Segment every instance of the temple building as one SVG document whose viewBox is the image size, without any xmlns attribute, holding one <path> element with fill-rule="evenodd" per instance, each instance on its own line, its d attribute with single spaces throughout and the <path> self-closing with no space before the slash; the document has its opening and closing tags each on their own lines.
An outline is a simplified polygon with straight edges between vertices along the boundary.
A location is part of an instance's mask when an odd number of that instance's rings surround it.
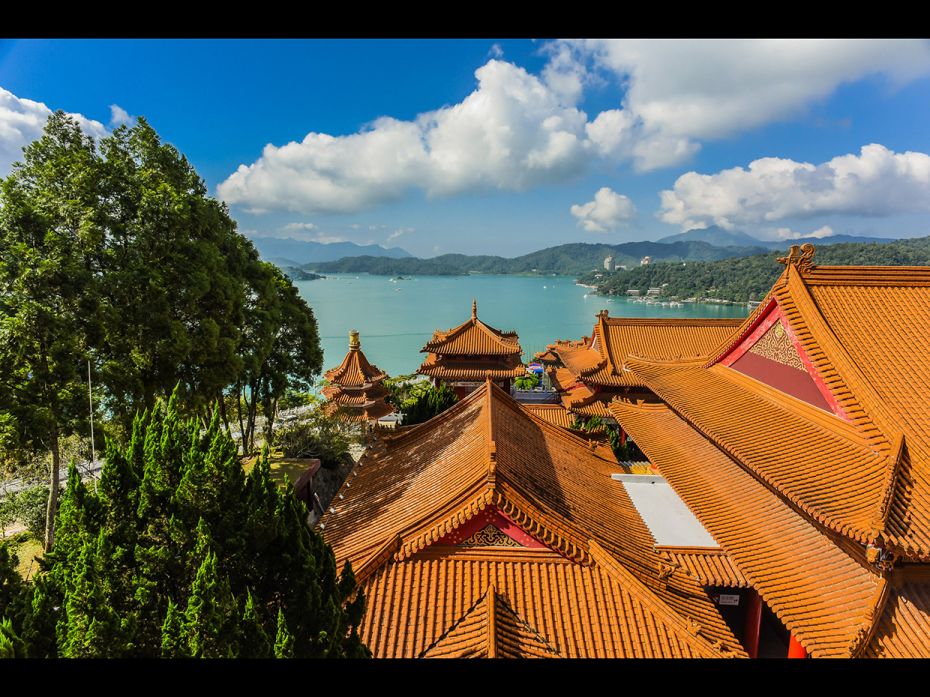
<svg viewBox="0 0 930 697">
<path fill-rule="evenodd" d="M 509 392 L 512 380 L 526 374 L 526 370 L 521 361 L 522 352 L 516 332 L 503 332 L 487 325 L 477 317 L 477 303 L 473 301 L 471 318 L 462 324 L 447 331 L 436 331 L 431 339 L 421 351 L 429 354 L 417 372 L 432 378 L 436 386 L 442 381 L 450 384 L 460 398 L 465 396 L 481 385 L 488 376 L 496 384 Z"/>
<path fill-rule="evenodd" d="M 802 245 L 780 260 L 786 267 L 765 299 L 734 333 L 706 357 L 668 360 L 628 354 L 622 367 L 660 400 L 651 403 L 621 395 L 610 404 L 610 411 L 717 543 L 720 549 L 662 550 L 674 576 L 690 577 L 739 610 L 737 631 L 750 655 L 765 655 L 764 646 L 781 643 L 780 655 L 824 657 L 930 657 L 930 334 L 930 267 L 838 267 L 813 265 L 814 246 Z"/>
<path fill-rule="evenodd" d="M 687 549 L 715 543 L 682 504 L 681 522 L 668 530 L 640 513 L 653 508 L 659 486 L 630 493 L 614 460 L 598 447 L 535 415 L 489 379 L 465 398 L 428 422 L 382 440 L 364 456 L 320 522 L 321 533 L 334 552 L 339 567 L 349 560 L 367 601 L 360 635 L 375 657 L 745 657 L 746 653 L 699 579 L 674 568 L 655 547 L 658 537 Z"/>
<path fill-rule="evenodd" d="M 331 383 L 322 390 L 331 410 L 342 409 L 353 418 L 360 420 L 377 420 L 393 412 L 393 407 L 384 401 L 389 392 L 382 384 L 387 374 L 368 362 L 360 347 L 359 331 L 353 330 L 349 334 L 349 349 L 341 364 L 325 373 L 324 378 Z"/>
<path fill-rule="evenodd" d="M 573 414 L 585 418 L 596 416 L 609 421 L 613 420 L 607 404 L 615 397 L 621 396 L 642 401 L 657 401 L 656 397 L 644 382 L 622 367 L 629 356 L 649 357 L 656 360 L 669 360 L 692 356 L 706 356 L 732 334 L 742 323 L 742 319 L 667 319 L 611 317 L 606 310 L 599 312 L 591 336 L 578 341 L 560 341 L 548 346 L 546 351 L 535 356 L 545 365 L 553 385 L 559 390 L 563 406 Z"/>
</svg>

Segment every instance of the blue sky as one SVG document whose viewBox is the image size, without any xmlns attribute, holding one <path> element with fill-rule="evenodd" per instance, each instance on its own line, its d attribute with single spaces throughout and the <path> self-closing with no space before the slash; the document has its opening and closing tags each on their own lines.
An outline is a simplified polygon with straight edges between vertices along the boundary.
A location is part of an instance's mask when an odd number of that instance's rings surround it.
<svg viewBox="0 0 930 697">
<path fill-rule="evenodd" d="M 657 238 L 687 229 L 715 224 L 767 238 L 789 239 L 807 233 L 912 236 L 930 234 L 930 46 L 922 41 L 541 41 L 480 39 L 476 40 L 182 40 L 0 40 L 0 177 L 39 131 L 50 108 L 79 115 L 88 132 L 99 136 L 128 116 L 144 115 L 162 136 L 188 156 L 214 194 L 225 200 L 245 234 L 399 245 L 420 256 L 451 252 L 515 255 L 563 242 L 615 242 Z"/>
</svg>

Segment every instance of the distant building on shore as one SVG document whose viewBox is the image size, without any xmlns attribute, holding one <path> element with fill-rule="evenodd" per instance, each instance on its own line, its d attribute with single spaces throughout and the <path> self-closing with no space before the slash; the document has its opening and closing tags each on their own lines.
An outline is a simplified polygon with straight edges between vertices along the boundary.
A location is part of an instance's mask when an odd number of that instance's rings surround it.
<svg viewBox="0 0 930 697">
<path fill-rule="evenodd" d="M 649 265 L 651 262 L 651 256 L 644 256 L 640 262 L 641 266 Z"/>
<path fill-rule="evenodd" d="M 603 266 L 605 270 L 610 271 L 614 271 L 616 268 L 614 257 L 611 254 L 604 259 Z"/>
</svg>

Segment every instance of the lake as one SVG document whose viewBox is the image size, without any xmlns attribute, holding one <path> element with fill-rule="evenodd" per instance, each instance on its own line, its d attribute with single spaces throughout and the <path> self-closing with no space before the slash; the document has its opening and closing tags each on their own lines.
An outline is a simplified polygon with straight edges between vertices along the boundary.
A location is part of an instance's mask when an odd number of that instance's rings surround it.
<svg viewBox="0 0 930 697">
<path fill-rule="evenodd" d="M 410 280 L 392 281 L 390 277 L 348 274 L 333 274 L 324 279 L 294 282 L 296 287 L 312 308 L 317 319 L 324 356 L 324 371 L 339 365 L 348 348 L 349 329 L 359 329 L 362 349 L 370 361 L 393 376 L 415 372 L 425 357 L 420 351 L 436 329 L 448 330 L 470 318 L 472 298 L 477 299 L 479 318 L 496 329 L 517 331 L 526 361 L 557 339 L 578 339 L 591 333 L 597 311 L 607 308 L 612 316 L 649 317 L 746 317 L 750 309 L 744 305 L 686 304 L 680 307 L 664 307 L 633 302 L 627 299 L 594 295 L 591 290 L 575 284 L 573 277 L 512 276 L 508 275 L 430 276 L 404 277 Z"/>
</svg>

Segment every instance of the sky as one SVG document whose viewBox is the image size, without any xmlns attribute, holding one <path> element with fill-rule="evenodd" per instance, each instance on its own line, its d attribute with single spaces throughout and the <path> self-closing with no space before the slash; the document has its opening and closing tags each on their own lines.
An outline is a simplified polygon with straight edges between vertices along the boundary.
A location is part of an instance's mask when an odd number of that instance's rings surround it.
<svg viewBox="0 0 930 697">
<path fill-rule="evenodd" d="M 660 238 L 694 228 L 716 225 L 771 240 L 844 234 L 890 237 L 930 235 L 930 42 L 922 40 L 369 40 L 73 40 L 0 40 L 0 177 L 7 175 L 26 144 L 37 138 L 51 109 L 70 112 L 95 139 L 141 115 L 192 162 L 213 195 L 225 201 L 244 235 L 399 246 L 423 258 L 448 253 L 516 255 L 567 242 L 611 243 Z"/>
</svg>

